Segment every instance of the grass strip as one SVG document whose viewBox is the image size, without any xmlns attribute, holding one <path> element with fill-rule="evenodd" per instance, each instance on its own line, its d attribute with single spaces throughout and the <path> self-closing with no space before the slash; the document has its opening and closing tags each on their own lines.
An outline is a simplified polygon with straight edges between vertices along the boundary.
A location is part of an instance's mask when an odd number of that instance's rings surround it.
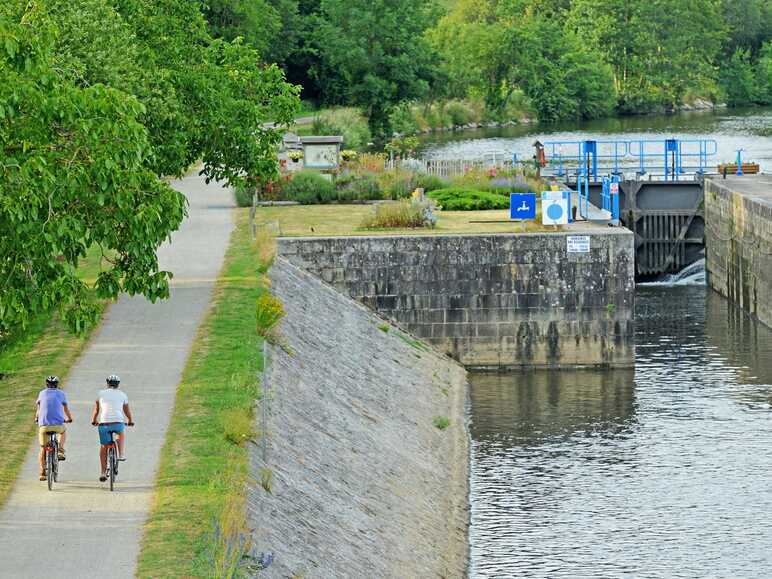
<svg viewBox="0 0 772 579">
<path fill-rule="evenodd" d="M 4 504 L 9 495 L 35 434 L 34 405 L 38 392 L 45 387 L 45 376 L 57 374 L 62 380 L 62 388 L 67 391 L 66 377 L 88 341 L 90 332 L 80 336 L 76 336 L 68 332 L 57 313 L 51 311 L 36 315 L 23 332 L 13 335 L 0 349 L 0 424 L 2 435 L 0 439 L 0 507 Z M 93 246 L 79 268 L 78 274 L 84 281 L 93 283 L 101 267 L 101 251 Z"/>
<path fill-rule="evenodd" d="M 22 335 L 0 353 L 0 424 L 2 428 L 0 439 L 0 507 L 7 500 L 34 436 L 37 426 L 34 422 L 34 405 L 38 392 L 46 386 L 44 380 L 47 375 L 55 374 L 61 377 L 66 392 L 66 377 L 88 341 L 88 335 L 74 336 L 65 328 L 58 315 L 47 313 L 36 316 Z"/>
<path fill-rule="evenodd" d="M 253 407 L 258 396 L 258 374 L 263 369 L 262 342 L 256 331 L 256 299 L 265 292 L 262 278 L 265 268 L 258 264 L 270 262 L 261 243 L 251 242 L 247 213 L 240 211 L 215 289 L 212 304 L 199 330 L 179 386 L 167 436 L 162 452 L 153 505 L 142 542 L 137 573 L 138 577 L 180 577 L 203 576 L 231 577 L 246 546 L 245 499 L 248 460 L 246 442 L 254 437 Z"/>
</svg>

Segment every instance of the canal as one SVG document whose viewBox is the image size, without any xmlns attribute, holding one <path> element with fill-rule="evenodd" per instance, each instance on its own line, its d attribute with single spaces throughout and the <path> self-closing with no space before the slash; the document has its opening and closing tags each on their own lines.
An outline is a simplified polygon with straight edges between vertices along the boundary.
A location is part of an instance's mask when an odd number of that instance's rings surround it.
<svg viewBox="0 0 772 579">
<path fill-rule="evenodd" d="M 717 162 L 734 161 L 737 149 L 744 149 L 743 160 L 758 162 L 765 171 L 772 172 L 772 108 L 753 108 L 749 109 L 718 109 L 714 111 L 699 111 L 669 115 L 655 115 L 601 119 L 593 121 L 549 124 L 524 124 L 512 127 L 435 133 L 422 137 L 421 155 L 430 158 L 452 158 L 471 159 L 480 158 L 492 152 L 509 155 L 516 153 L 519 159 L 531 159 L 534 140 L 573 141 L 589 139 L 616 140 L 664 139 L 668 138 L 689 139 L 713 139 L 717 141 L 718 152 L 713 160 Z"/>
<path fill-rule="evenodd" d="M 633 371 L 536 371 L 506 375 L 473 375 L 470 388 L 472 452 L 471 495 L 471 577 L 568 577 L 769 577 L 772 559 L 772 331 L 756 323 L 704 286 L 654 286 L 638 288 L 636 299 L 636 363 Z"/>
</svg>

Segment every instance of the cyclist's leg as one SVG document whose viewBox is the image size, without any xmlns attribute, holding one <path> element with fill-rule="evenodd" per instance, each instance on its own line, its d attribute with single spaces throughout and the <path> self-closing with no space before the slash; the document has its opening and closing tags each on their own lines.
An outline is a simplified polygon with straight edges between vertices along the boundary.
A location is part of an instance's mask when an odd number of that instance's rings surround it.
<svg viewBox="0 0 772 579">
<path fill-rule="evenodd" d="M 119 460 L 123 460 L 125 456 L 124 450 L 125 448 L 125 440 L 126 432 L 125 425 L 122 423 L 113 425 L 112 431 L 116 433 L 116 439 L 118 452 L 118 456 Z"/>
<path fill-rule="evenodd" d="M 46 480 L 45 473 L 46 466 L 45 451 L 45 447 L 47 443 L 47 434 L 46 427 L 43 426 L 38 428 L 38 435 L 40 446 L 39 458 L 40 474 L 40 480 Z"/>
<path fill-rule="evenodd" d="M 107 449 L 106 445 L 111 442 L 110 433 L 109 435 L 108 425 L 99 425 L 98 428 L 100 444 L 100 449 L 99 453 L 101 470 L 100 480 L 105 480 L 105 476 L 107 469 Z"/>
</svg>

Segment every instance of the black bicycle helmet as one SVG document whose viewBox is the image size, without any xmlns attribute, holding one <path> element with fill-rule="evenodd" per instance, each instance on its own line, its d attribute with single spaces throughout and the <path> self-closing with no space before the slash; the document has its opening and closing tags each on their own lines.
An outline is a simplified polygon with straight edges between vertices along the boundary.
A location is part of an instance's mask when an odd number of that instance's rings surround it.
<svg viewBox="0 0 772 579">
<path fill-rule="evenodd" d="M 112 387 L 116 387 L 120 384 L 120 380 L 119 376 L 112 374 L 106 378 L 106 380 L 107 384 Z"/>
<path fill-rule="evenodd" d="M 46 379 L 46 386 L 51 388 L 55 388 L 58 387 L 60 380 L 58 376 L 53 375 L 49 375 Z"/>
</svg>

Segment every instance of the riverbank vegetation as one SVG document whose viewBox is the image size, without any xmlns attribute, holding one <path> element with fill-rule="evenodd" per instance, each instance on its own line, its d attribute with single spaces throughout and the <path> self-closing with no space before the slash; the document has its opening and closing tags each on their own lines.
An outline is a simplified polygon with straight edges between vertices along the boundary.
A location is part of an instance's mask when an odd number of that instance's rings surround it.
<svg viewBox="0 0 772 579">
<path fill-rule="evenodd" d="M 373 140 L 385 142 L 394 131 L 404 134 L 442 127 L 533 118 L 550 121 L 675 110 L 682 106 L 706 106 L 723 101 L 733 105 L 772 102 L 772 4 L 764 0 L 532 0 L 501 2 L 494 0 L 446 0 L 441 2 L 396 0 L 323 0 L 311 3 L 300 0 L 261 0 L 262 11 L 252 19 L 223 17 L 224 11 L 209 16 L 213 32 L 231 38 L 241 34 L 247 42 L 256 29 L 265 34 L 255 45 L 266 62 L 276 62 L 293 82 L 303 85 L 303 97 L 323 106 L 356 105 L 368 119 Z M 233 16 L 245 13 L 246 6 L 239 0 L 218 0 Z"/>
<path fill-rule="evenodd" d="M 152 510 L 145 527 L 137 573 L 138 577 L 231 577 L 228 571 L 236 568 L 249 549 L 245 500 L 248 452 L 246 445 L 260 434 L 254 431 L 253 407 L 259 393 L 258 377 L 263 368 L 262 338 L 259 334 L 256 301 L 266 293 L 264 275 L 272 259 L 271 238 L 261 235 L 256 243 L 251 240 L 248 215 L 245 211 L 239 214 L 216 289 L 211 309 L 199 330 L 180 383 L 166 441 L 162 450 Z M 271 328 L 270 320 L 277 320 L 275 311 L 260 333 L 266 334 Z"/>
</svg>

